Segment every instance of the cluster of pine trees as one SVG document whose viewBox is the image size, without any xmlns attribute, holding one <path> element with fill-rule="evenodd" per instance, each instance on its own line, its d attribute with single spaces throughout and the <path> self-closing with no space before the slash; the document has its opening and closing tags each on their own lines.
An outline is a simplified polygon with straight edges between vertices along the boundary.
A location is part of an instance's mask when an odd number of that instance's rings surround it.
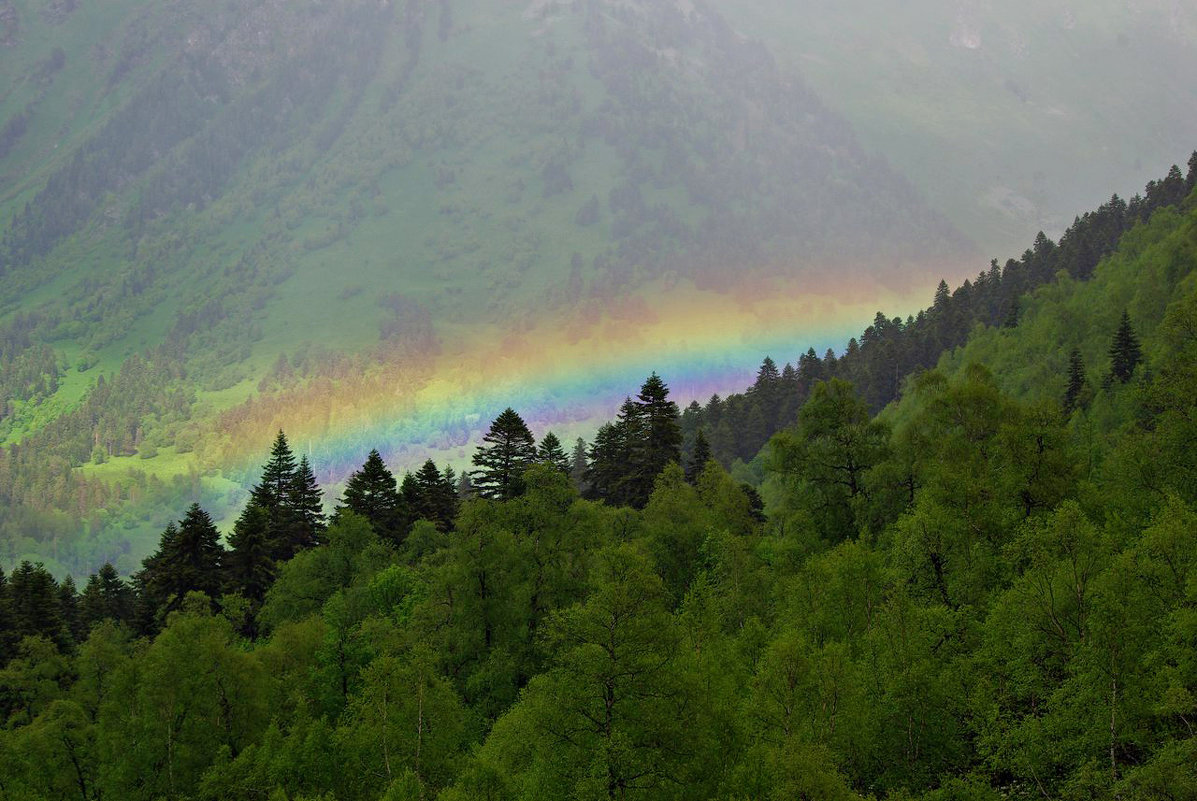
<svg viewBox="0 0 1197 801">
<path fill-rule="evenodd" d="M 1030 250 L 1000 267 L 995 259 L 989 268 L 953 291 L 941 280 L 931 307 L 908 319 L 888 318 L 880 311 L 859 339 L 853 337 L 838 355 L 830 349 L 821 357 L 812 349 L 780 369 L 772 359 L 764 360 L 753 385 L 744 393 L 712 398 L 704 405 L 694 402 L 685 411 L 683 419 L 687 453 L 692 446 L 696 432 L 702 427 L 716 458 L 726 466 L 738 459 L 750 462 L 774 433 L 790 423 L 816 383 L 838 377 L 856 384 L 874 414 L 899 396 L 904 376 L 934 366 L 943 352 L 962 345 L 978 324 L 1009 327 L 1017 324 L 1022 296 L 1055 280 L 1061 272 L 1080 280 L 1088 279 L 1101 259 L 1113 253 L 1124 235 L 1160 209 L 1178 206 L 1197 186 L 1197 151 L 1189 159 L 1187 175 L 1174 165 L 1164 179 L 1149 182 L 1143 194 L 1126 201 L 1116 195 L 1098 209 L 1078 217 L 1056 243 L 1040 232 Z"/>
</svg>

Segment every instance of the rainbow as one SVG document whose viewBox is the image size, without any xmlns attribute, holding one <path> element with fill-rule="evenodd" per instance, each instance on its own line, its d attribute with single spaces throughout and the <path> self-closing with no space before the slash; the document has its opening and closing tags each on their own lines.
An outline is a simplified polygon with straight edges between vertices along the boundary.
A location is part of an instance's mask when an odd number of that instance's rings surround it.
<svg viewBox="0 0 1197 801">
<path fill-rule="evenodd" d="M 334 485 L 362 463 L 369 448 L 378 448 L 395 470 L 414 469 L 426 458 L 466 468 L 474 446 L 495 415 L 508 405 L 516 409 L 538 436 L 551 429 L 568 445 L 575 436 L 589 436 L 600 421 L 611 419 L 625 396 L 634 394 L 645 377 L 655 370 L 666 380 L 680 405 L 747 387 L 763 357 L 770 354 L 779 364 L 795 360 L 812 345 L 820 354 L 829 347 L 838 348 L 869 324 L 878 308 L 903 315 L 926 304 L 933 282 L 921 275 L 889 287 L 861 274 L 826 277 L 822 286 L 812 287 L 809 280 L 755 279 L 729 290 L 702 289 L 684 282 L 655 287 L 608 302 L 591 301 L 567 312 L 545 314 L 501 326 L 447 325 L 435 352 L 394 354 L 373 359 L 364 370 L 313 379 L 292 390 L 262 394 L 218 416 L 216 444 L 203 457 L 242 485 L 253 481 L 276 430 L 285 430 L 296 450 L 308 454 L 323 484 Z"/>
</svg>

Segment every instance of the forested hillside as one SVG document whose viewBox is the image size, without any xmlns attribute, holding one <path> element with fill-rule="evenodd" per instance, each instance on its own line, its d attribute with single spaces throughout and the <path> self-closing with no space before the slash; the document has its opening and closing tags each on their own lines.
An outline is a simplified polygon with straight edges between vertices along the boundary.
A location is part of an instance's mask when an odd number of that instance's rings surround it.
<svg viewBox="0 0 1197 801">
<path fill-rule="evenodd" d="M 683 420 L 664 379 L 652 374 L 588 446 L 535 437 L 514 408 L 493 419 L 465 477 L 432 464 L 398 479 L 375 450 L 364 458 L 327 521 L 310 468 L 279 433 L 227 543 L 199 504 L 180 510 L 155 551 L 128 581 L 106 567 L 79 589 L 26 562 L 1 583 L 5 666 L 0 673 L 0 787 L 11 798 L 380 799 L 818 799 L 1187 798 L 1197 792 L 1197 460 L 1197 192 L 1189 191 L 1110 205 L 1077 223 L 1071 244 L 1041 244 L 999 276 L 1021 276 L 1024 265 L 1054 265 L 1021 296 L 945 290 L 922 322 L 898 325 L 918 343 L 927 331 L 967 329 L 962 344 L 895 382 L 896 401 L 878 414 L 873 376 L 813 378 L 791 420 L 766 445 L 762 492 L 734 481 L 710 455 L 708 423 L 697 425 L 685 455 Z M 1075 262 L 1059 254 L 1100 240 L 1111 246 Z M 965 316 L 1005 298 L 1009 306 Z"/>
<path fill-rule="evenodd" d="M 1 490 L 9 511 L 0 523 L 6 560 L 34 553 L 66 570 L 87 571 L 109 559 L 133 564 L 179 498 L 190 496 L 223 508 L 240 499 L 244 439 L 284 425 L 319 443 L 339 432 L 319 398 L 343 407 L 363 395 L 401 396 L 388 409 L 396 416 L 419 392 L 448 380 L 443 354 L 461 359 L 475 340 L 500 339 L 562 315 L 599 324 L 622 305 L 685 289 L 719 295 L 750 280 L 821 284 L 833 270 L 851 270 L 887 285 L 907 286 L 932 268 L 972 254 L 971 245 L 879 154 L 862 149 L 848 124 L 757 42 L 738 35 L 711 5 L 657 1 L 503 4 L 470 0 L 320 3 L 236 2 L 214 5 L 125 0 L 96 4 L 17 0 L 0 4 L 5 42 L 0 110 L 0 444 L 11 451 Z M 413 445 L 431 450 L 446 428 L 480 434 L 468 410 Z"/>
</svg>

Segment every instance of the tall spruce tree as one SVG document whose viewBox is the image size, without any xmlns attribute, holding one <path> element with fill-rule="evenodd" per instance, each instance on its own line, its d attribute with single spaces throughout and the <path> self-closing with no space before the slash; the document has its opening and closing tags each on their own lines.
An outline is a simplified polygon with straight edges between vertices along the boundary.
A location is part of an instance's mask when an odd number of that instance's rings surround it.
<svg viewBox="0 0 1197 801">
<path fill-rule="evenodd" d="M 450 469 L 443 475 L 433 460 L 429 459 L 412 478 L 411 485 L 412 516 L 434 522 L 438 530 L 445 532 L 451 530 L 458 510 L 458 498 L 455 477 Z M 405 498 L 408 493 L 408 480 L 405 476 L 404 487 Z"/>
<path fill-rule="evenodd" d="M 685 469 L 685 474 L 687 482 L 693 485 L 697 483 L 699 477 L 712 457 L 710 447 L 703 430 L 700 428 L 696 433 L 692 453 Z"/>
<path fill-rule="evenodd" d="M 1141 361 L 1142 355 L 1139 340 L 1131 324 L 1128 312 L 1124 310 L 1109 350 L 1109 356 L 1111 364 L 1109 376 L 1109 383 L 1116 381 L 1120 383 L 1127 383 L 1132 376 L 1135 368 Z"/>
<path fill-rule="evenodd" d="M 1069 360 L 1068 381 L 1063 402 L 1063 406 L 1066 413 L 1070 413 L 1076 409 L 1086 382 L 1084 362 L 1079 349 L 1075 348 L 1071 351 Z"/>
<path fill-rule="evenodd" d="M 561 442 L 552 431 L 546 433 L 537 450 L 537 461 L 555 469 L 566 476 L 570 476 L 572 468 L 571 458 L 564 452 Z"/>
<path fill-rule="evenodd" d="M 677 404 L 669 399 L 669 388 L 654 371 L 642 386 L 635 404 L 640 431 L 633 435 L 635 444 L 631 450 L 632 471 L 629 503 L 638 508 L 643 507 L 651 494 L 655 480 L 668 464 L 680 462 L 682 435 L 679 419 L 680 413 Z"/>
<path fill-rule="evenodd" d="M 396 480 L 377 450 L 371 450 L 363 466 L 348 478 L 339 510 L 349 510 L 367 519 L 379 537 L 399 545 L 406 536 L 411 520 L 411 513 L 406 502 L 398 490 Z"/>
<path fill-rule="evenodd" d="M 62 646 L 68 642 L 68 635 L 61 609 L 58 584 L 42 563 L 32 563 L 25 560 L 14 570 L 9 581 L 9 589 L 11 600 L 12 627 L 18 639 L 27 636 L 41 636 Z"/>
<path fill-rule="evenodd" d="M 251 501 L 242 511 L 229 538 L 229 550 L 225 560 L 227 589 L 246 598 L 257 611 L 275 577 L 275 563 L 272 557 L 272 547 L 269 516 L 264 508 Z"/>
<path fill-rule="evenodd" d="M 523 493 L 523 473 L 536 462 L 536 448 L 533 436 L 522 418 L 510 406 L 496 418 L 483 438 L 485 444 L 478 447 L 473 458 L 473 463 L 478 469 L 473 472 L 473 482 L 477 493 L 482 497 L 503 500 L 515 497 Z"/>
<path fill-rule="evenodd" d="M 586 477 L 589 464 L 587 454 L 587 444 L 582 438 L 578 438 L 575 443 L 571 457 L 570 477 L 575 487 L 583 496 L 587 495 L 587 488 Z"/>
<path fill-rule="evenodd" d="M 16 635 L 14 623 L 10 587 L 9 582 L 2 567 L 0 567 L 0 667 L 6 664 L 11 656 L 16 642 Z"/>
<path fill-rule="evenodd" d="M 297 486 L 297 466 L 284 432 L 279 430 L 271 450 L 270 458 L 263 467 L 260 482 L 252 488 L 250 502 L 265 511 L 269 522 L 272 559 L 281 560 L 289 559 L 296 549 L 296 530 L 298 522 L 292 503 L 292 495 Z"/>
<path fill-rule="evenodd" d="M 91 575 L 81 595 L 80 605 L 82 618 L 87 629 L 104 620 L 131 623 L 133 618 L 133 602 L 132 591 L 126 582 L 122 580 L 112 563 L 105 563 L 97 573 Z"/>
<path fill-rule="evenodd" d="M 291 520 L 291 535 L 285 545 L 292 551 L 282 558 L 291 558 L 296 551 L 324 544 L 324 529 L 328 528 L 324 518 L 324 495 L 316 481 L 316 473 L 312 471 L 308 456 L 302 456 L 299 460 L 286 500 Z"/>
<path fill-rule="evenodd" d="M 272 446 L 270 457 L 264 466 L 260 482 L 252 489 L 251 496 L 254 502 L 273 516 L 278 509 L 285 506 L 294 486 L 297 466 L 284 432 L 280 429 Z"/>
<path fill-rule="evenodd" d="M 177 526 L 170 524 L 164 532 L 157 552 L 143 561 L 143 569 L 137 577 L 143 601 L 149 606 L 144 610 L 150 617 L 145 624 L 160 622 L 171 612 L 178 610 L 188 592 L 204 592 L 215 604 L 221 593 L 224 581 L 224 549 L 220 542 L 220 535 L 209 515 L 197 503 L 192 505 Z"/>
<path fill-rule="evenodd" d="M 622 427 L 616 423 L 604 423 L 596 432 L 588 454 L 588 466 L 585 473 L 586 497 L 614 505 L 619 503 L 619 493 L 621 482 L 627 471 L 625 434 Z"/>
<path fill-rule="evenodd" d="M 58 586 L 58 596 L 61 616 L 65 627 L 71 639 L 75 642 L 81 642 L 86 637 L 87 629 L 81 614 L 80 599 L 73 577 L 68 574 Z"/>
</svg>

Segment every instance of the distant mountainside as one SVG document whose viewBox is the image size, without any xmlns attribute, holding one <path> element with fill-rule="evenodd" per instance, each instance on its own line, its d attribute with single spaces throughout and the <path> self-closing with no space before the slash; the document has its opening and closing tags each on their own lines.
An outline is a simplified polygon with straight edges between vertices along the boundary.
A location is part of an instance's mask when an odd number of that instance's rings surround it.
<svg viewBox="0 0 1197 801">
<path fill-rule="evenodd" d="M 1043 230 L 1055 237 L 1071 223 L 1076 209 L 1096 207 L 1115 191 L 1126 196 L 1192 148 L 1192 133 L 1197 127 L 1197 86 L 1188 78 L 1197 71 L 1197 5 L 1175 0 L 1010 0 L 1000 3 L 921 0 L 893 4 L 884 0 L 737 0 L 720 5 L 730 24 L 769 46 L 783 65 L 799 67 L 813 88 L 850 121 L 867 147 L 878 148 L 989 254 L 999 256 Z"/>
</svg>

